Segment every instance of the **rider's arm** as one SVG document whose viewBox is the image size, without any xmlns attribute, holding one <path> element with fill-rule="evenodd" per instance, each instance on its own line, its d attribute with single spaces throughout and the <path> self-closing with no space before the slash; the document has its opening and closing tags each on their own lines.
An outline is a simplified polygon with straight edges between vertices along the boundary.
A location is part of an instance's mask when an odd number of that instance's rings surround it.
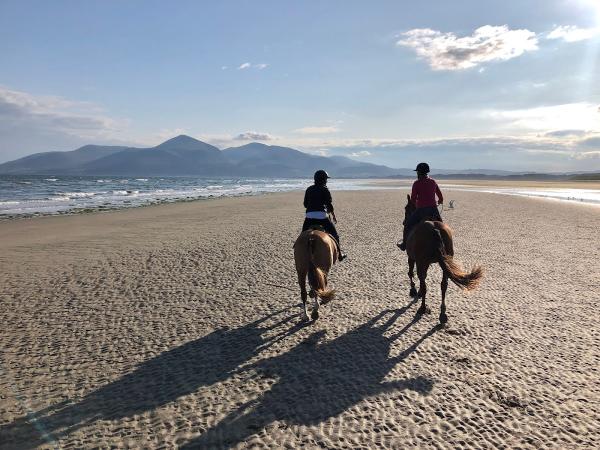
<svg viewBox="0 0 600 450">
<path fill-rule="evenodd" d="M 418 198 L 418 193 L 417 182 L 415 181 L 412 186 L 411 198 L 411 202 L 416 204 L 417 196 Z"/>
<path fill-rule="evenodd" d="M 326 208 L 328 213 L 334 213 L 334 208 L 332 203 L 332 199 L 330 191 L 325 187 L 324 190 L 324 200 Z"/>
<path fill-rule="evenodd" d="M 443 195 L 436 182 L 436 192 L 438 199 L 438 204 L 443 204 Z"/>
<path fill-rule="evenodd" d="M 308 198 L 308 194 L 309 190 L 307 189 L 306 188 L 303 204 L 304 208 L 308 208 L 308 200 L 307 202 Z"/>
</svg>

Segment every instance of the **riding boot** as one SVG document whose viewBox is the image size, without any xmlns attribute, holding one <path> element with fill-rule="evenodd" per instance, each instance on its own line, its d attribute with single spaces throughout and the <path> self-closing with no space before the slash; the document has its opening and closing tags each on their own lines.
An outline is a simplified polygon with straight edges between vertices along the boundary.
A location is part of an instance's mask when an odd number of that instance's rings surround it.
<svg viewBox="0 0 600 450">
<path fill-rule="evenodd" d="M 401 251 L 406 251 L 406 227 L 404 227 L 403 230 L 403 238 L 401 242 L 397 244 L 397 245 Z"/>
<path fill-rule="evenodd" d="M 338 261 L 340 262 L 346 258 L 347 256 L 341 249 L 339 241 L 338 241 L 334 239 L 337 245 L 338 255 Z"/>
</svg>

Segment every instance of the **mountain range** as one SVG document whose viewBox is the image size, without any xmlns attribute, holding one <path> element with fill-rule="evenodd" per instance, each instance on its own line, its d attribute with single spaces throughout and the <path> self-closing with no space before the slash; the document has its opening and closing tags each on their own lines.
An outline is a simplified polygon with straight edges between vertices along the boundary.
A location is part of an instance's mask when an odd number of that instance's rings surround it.
<svg viewBox="0 0 600 450">
<path fill-rule="evenodd" d="M 37 153 L 12 161 L 0 164 L 0 175 L 84 175 L 107 176 L 180 176 L 225 177 L 258 177 L 309 178 L 317 169 L 324 169 L 337 178 L 414 178 L 414 170 L 406 168 L 391 168 L 387 166 L 357 161 L 343 156 L 328 157 L 309 154 L 287 147 L 273 146 L 255 142 L 221 150 L 214 146 L 185 135 L 180 135 L 151 148 L 87 145 L 72 151 L 60 151 Z M 475 179 L 552 180 L 572 179 L 600 179 L 600 173 L 556 173 L 550 174 L 482 169 L 448 170 L 437 169 L 432 174 L 440 178 Z"/>
<path fill-rule="evenodd" d="M 246 145 L 221 150 L 214 146 L 184 135 L 180 135 L 151 148 L 136 148 L 132 147 L 87 145 L 73 151 L 36 153 L 13 161 L 0 164 L 0 174 L 23 175 L 111 175 L 134 176 L 185 176 L 294 177 L 310 177 L 315 170 L 324 169 L 338 177 L 382 177 L 411 172 L 407 169 L 393 169 L 385 166 L 362 162 L 341 156 L 326 157 L 304 153 L 291 148 L 267 145 L 255 142 Z"/>
</svg>

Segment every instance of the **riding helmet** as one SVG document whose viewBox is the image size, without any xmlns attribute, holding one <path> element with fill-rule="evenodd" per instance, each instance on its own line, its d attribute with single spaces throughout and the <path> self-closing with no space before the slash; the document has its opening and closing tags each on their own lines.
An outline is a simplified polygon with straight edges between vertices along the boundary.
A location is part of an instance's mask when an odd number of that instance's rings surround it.
<svg viewBox="0 0 600 450">
<path fill-rule="evenodd" d="M 326 183 L 327 179 L 330 178 L 327 172 L 323 170 L 317 170 L 314 175 L 314 179 L 315 183 Z"/>
<path fill-rule="evenodd" d="M 428 164 L 424 162 L 422 162 L 418 164 L 415 170 L 416 172 L 421 173 L 425 173 L 425 174 L 430 172 L 430 168 Z"/>
</svg>

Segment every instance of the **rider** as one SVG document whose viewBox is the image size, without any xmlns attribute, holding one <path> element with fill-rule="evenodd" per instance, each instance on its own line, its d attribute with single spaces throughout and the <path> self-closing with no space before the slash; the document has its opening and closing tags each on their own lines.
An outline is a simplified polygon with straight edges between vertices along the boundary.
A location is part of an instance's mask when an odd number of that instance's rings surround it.
<svg viewBox="0 0 600 450">
<path fill-rule="evenodd" d="M 443 204 L 443 196 L 436 182 L 427 175 L 430 171 L 429 164 L 422 162 L 417 165 L 416 170 L 418 179 L 413 183 L 411 197 L 411 201 L 416 205 L 416 209 L 412 215 L 405 221 L 403 233 L 403 240 L 398 246 L 402 251 L 406 251 L 406 243 L 408 235 L 413 226 L 417 224 L 422 220 L 426 218 L 430 218 L 437 221 L 442 221 L 436 203 L 436 194 L 438 199 L 437 204 Z"/>
<path fill-rule="evenodd" d="M 321 225 L 327 233 L 331 235 L 337 243 L 339 256 L 337 260 L 341 261 L 346 257 L 345 253 L 341 251 L 338 234 L 334 224 L 337 220 L 334 211 L 331 194 L 326 185 L 329 176 L 325 170 L 317 170 L 314 175 L 314 185 L 310 186 L 306 189 L 304 200 L 304 206 L 306 209 L 306 216 L 302 229 L 304 232 L 314 225 Z M 328 217 L 328 212 L 332 216 L 333 222 Z"/>
</svg>

